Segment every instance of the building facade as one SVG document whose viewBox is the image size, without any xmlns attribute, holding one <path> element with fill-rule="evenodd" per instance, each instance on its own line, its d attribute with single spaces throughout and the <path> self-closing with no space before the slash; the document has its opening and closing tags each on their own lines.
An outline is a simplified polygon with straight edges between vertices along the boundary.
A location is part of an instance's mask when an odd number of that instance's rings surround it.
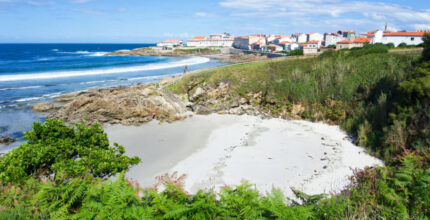
<svg viewBox="0 0 430 220">
<path fill-rule="evenodd" d="M 325 46 L 336 45 L 336 43 L 342 40 L 344 40 L 344 39 L 340 34 L 336 33 L 325 33 L 324 38 L 325 42 Z"/>
<path fill-rule="evenodd" d="M 319 33 L 308 33 L 307 36 L 307 42 L 312 41 L 323 41 L 324 39 L 324 35 L 323 35 Z"/>
<path fill-rule="evenodd" d="M 198 36 L 187 40 L 187 46 L 190 47 L 232 47 L 234 42 L 234 36 L 229 34 L 225 33 L 223 34 L 211 34 L 209 38 L 207 38 L 204 36 Z"/>
</svg>

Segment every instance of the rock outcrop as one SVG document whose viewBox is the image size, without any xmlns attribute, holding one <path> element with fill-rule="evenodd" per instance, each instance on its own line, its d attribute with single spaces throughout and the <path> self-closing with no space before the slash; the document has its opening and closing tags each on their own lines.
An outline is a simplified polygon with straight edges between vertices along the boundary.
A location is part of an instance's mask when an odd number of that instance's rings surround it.
<svg viewBox="0 0 430 220">
<path fill-rule="evenodd" d="M 56 101 L 62 104 L 60 105 L 41 103 L 31 107 L 44 112 L 50 112 L 47 118 L 61 119 L 67 122 L 74 123 L 82 123 L 91 124 L 97 122 L 103 124 L 113 124 L 136 125 L 153 120 L 153 113 L 155 113 L 155 119 L 170 122 L 184 119 L 183 113 L 186 113 L 186 106 L 174 95 L 166 90 L 158 89 L 156 84 L 139 85 L 128 87 L 123 87 L 100 89 L 94 89 L 87 91 L 69 94 L 59 97 Z"/>
<path fill-rule="evenodd" d="M 5 136 L 1 136 L 3 137 L 0 137 L 0 145 L 9 145 L 17 141 L 17 138 L 13 138 Z"/>
</svg>

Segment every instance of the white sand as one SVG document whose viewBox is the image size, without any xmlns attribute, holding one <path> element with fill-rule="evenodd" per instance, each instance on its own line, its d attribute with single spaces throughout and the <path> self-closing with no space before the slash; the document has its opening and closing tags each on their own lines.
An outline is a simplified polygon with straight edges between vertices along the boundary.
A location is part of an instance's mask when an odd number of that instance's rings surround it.
<svg viewBox="0 0 430 220">
<path fill-rule="evenodd" d="M 273 187 L 281 189 L 287 197 L 294 197 L 290 187 L 294 187 L 308 194 L 331 193 L 338 193 L 349 184 L 349 178 L 353 173 L 353 169 L 362 169 L 367 166 L 384 165 L 381 161 L 366 154 L 364 150 L 352 144 L 345 133 L 336 126 L 331 126 L 321 123 L 315 123 L 303 121 L 275 119 L 263 120 L 254 116 L 214 115 L 202 116 L 197 115 L 182 122 L 160 124 L 153 122 L 138 127 L 117 125 L 106 128 L 110 141 L 115 141 L 125 146 L 128 155 L 136 155 L 142 158 L 142 163 L 134 167 L 127 173 L 127 177 L 136 180 L 143 186 L 150 186 L 154 184 L 156 176 L 176 171 L 180 174 L 188 174 L 185 183 L 185 189 L 189 192 L 194 193 L 201 189 L 212 189 L 219 191 L 220 187 L 227 185 L 239 185 L 242 180 L 247 180 L 263 193 L 271 191 Z"/>
</svg>

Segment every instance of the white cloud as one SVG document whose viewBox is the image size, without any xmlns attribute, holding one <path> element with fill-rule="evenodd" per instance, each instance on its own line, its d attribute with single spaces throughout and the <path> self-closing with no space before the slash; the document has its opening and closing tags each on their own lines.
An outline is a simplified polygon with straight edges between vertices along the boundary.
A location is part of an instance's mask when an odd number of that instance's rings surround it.
<svg viewBox="0 0 430 220">
<path fill-rule="evenodd" d="M 338 24 L 347 23 L 354 25 L 363 25 L 363 23 L 383 23 L 388 22 L 393 25 L 405 26 L 412 28 L 415 24 L 430 23 L 430 9 L 416 9 L 409 7 L 399 5 L 380 2 L 358 1 L 347 2 L 343 0 L 224 0 L 219 3 L 221 7 L 232 9 L 231 15 L 236 16 L 263 17 L 272 17 L 287 18 L 295 21 L 300 20 L 310 20 L 314 23 L 318 23 L 330 20 Z"/>
</svg>

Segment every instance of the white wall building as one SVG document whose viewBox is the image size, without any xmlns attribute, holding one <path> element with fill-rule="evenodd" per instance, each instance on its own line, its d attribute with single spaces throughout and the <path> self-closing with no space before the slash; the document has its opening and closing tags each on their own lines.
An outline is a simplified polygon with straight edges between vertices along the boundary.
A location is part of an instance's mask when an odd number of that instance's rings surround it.
<svg viewBox="0 0 430 220">
<path fill-rule="evenodd" d="M 318 33 L 308 33 L 307 36 L 307 42 L 312 41 L 322 41 L 324 40 L 324 36 L 322 34 Z"/>
<path fill-rule="evenodd" d="M 157 45 L 157 47 L 178 47 L 183 45 L 183 41 L 181 40 L 174 40 L 168 39 L 170 40 L 166 40 L 162 42 L 158 42 Z"/>
<path fill-rule="evenodd" d="M 209 39 L 204 36 L 198 36 L 188 40 L 187 42 L 187 46 L 190 47 L 230 47 L 232 46 L 234 42 L 234 38 L 229 34 L 212 34 Z"/>
<path fill-rule="evenodd" d="M 293 36 L 296 40 L 297 43 L 306 43 L 307 41 L 307 35 L 305 34 L 299 33 L 297 34 L 293 34 Z"/>
<path fill-rule="evenodd" d="M 397 47 L 398 45 L 402 43 L 406 43 L 408 45 L 417 45 L 421 43 L 423 43 L 423 39 L 425 32 L 387 32 L 383 34 L 381 41 L 382 44 L 392 43 Z"/>
<path fill-rule="evenodd" d="M 261 34 L 255 34 L 257 35 L 242 36 L 234 38 L 233 48 L 234 47 L 240 49 L 248 50 L 252 49 L 250 45 L 254 45 L 265 46 L 267 42 L 266 41 L 266 36 Z"/>
<path fill-rule="evenodd" d="M 336 43 L 342 40 L 344 40 L 344 39 L 340 34 L 336 33 L 325 33 L 325 46 L 334 45 L 336 45 Z"/>
</svg>

